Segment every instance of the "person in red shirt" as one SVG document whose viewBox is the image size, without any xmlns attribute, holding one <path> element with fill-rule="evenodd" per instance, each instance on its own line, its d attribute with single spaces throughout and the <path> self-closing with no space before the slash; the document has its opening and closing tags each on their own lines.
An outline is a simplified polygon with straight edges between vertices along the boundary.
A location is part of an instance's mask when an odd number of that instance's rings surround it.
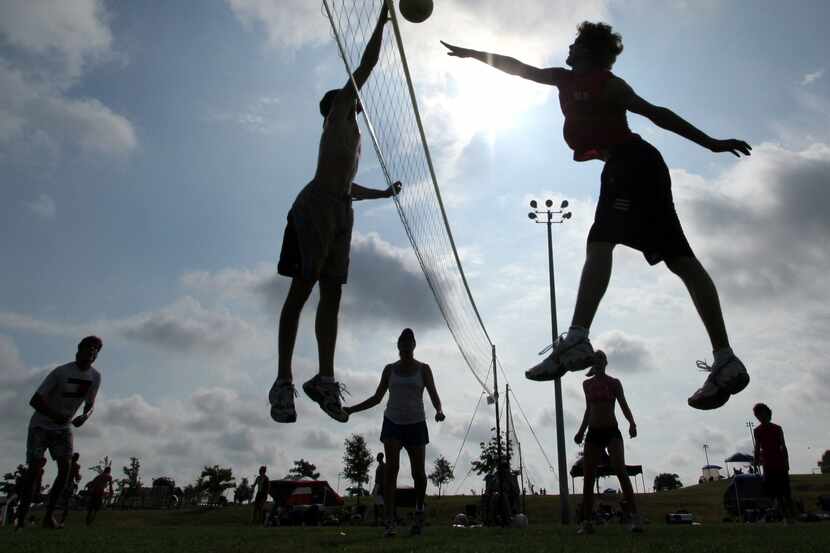
<svg viewBox="0 0 830 553">
<path fill-rule="evenodd" d="M 113 492 L 112 485 L 113 481 L 111 475 L 111 467 L 107 466 L 102 473 L 97 476 L 91 481 L 86 486 L 89 492 L 88 499 L 88 506 L 86 520 L 86 525 L 90 526 L 94 520 L 98 511 L 102 508 L 104 497 L 106 492 L 111 496 Z"/>
<path fill-rule="evenodd" d="M 626 114 L 631 112 L 644 116 L 660 127 L 677 134 L 713 152 L 729 152 L 738 157 L 750 154 L 751 146 L 742 140 L 712 138 L 667 108 L 651 104 L 642 98 L 622 79 L 612 73 L 611 68 L 623 49 L 621 36 L 604 23 L 582 22 L 565 62 L 569 67 L 536 68 L 511 57 L 445 44 L 451 56 L 476 59 L 507 73 L 557 88 L 564 119 L 564 139 L 572 150 L 576 161 L 600 160 L 605 163 L 594 223 L 587 238 L 587 250 L 570 331 L 554 343 L 553 351 L 543 362 L 528 370 L 525 375 L 529 380 L 546 381 L 561 377 L 565 372 L 585 369 L 592 363 L 593 349 L 588 338 L 588 332 L 610 280 L 613 250 L 618 243 L 641 251 L 650 265 L 664 261 L 669 269 L 683 281 L 709 336 L 714 355 L 712 366 L 699 362 L 710 373 L 704 384 L 687 401 L 695 409 L 714 409 L 745 388 L 749 381 L 747 371 L 730 347 L 716 287 L 707 272 L 695 256 L 685 236 L 674 207 L 669 171 L 658 150 L 629 129 Z"/>
<path fill-rule="evenodd" d="M 753 413 L 761 424 L 754 429 L 755 449 L 755 464 L 763 466 L 764 493 L 776 503 L 779 510 L 788 522 L 792 522 L 793 514 L 789 474 L 789 466 L 788 453 L 784 438 L 783 429 L 778 425 L 771 422 L 772 411 L 765 403 L 757 403 L 753 408 Z"/>
</svg>

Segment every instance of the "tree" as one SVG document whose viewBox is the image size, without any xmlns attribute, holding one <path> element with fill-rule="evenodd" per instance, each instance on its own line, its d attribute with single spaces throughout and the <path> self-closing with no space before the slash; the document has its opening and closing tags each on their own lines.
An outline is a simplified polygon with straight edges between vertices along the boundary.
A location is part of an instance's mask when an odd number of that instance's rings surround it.
<svg viewBox="0 0 830 553">
<path fill-rule="evenodd" d="M 320 473 L 316 471 L 316 466 L 302 458 L 294 461 L 294 465 L 290 470 L 288 474 L 288 478 L 297 479 L 308 477 L 314 480 L 318 480 Z"/>
<path fill-rule="evenodd" d="M 243 477 L 239 485 L 235 488 L 234 493 L 234 503 L 241 504 L 247 501 L 249 502 L 252 497 L 252 489 L 250 485 L 248 477 Z"/>
<path fill-rule="evenodd" d="M 441 456 L 434 460 L 434 470 L 429 474 L 428 478 L 438 489 L 438 495 L 440 498 L 442 488 L 445 484 L 454 479 L 454 473 L 453 468 L 445 457 Z"/>
<path fill-rule="evenodd" d="M 0 493 L 4 495 L 9 496 L 16 493 L 17 483 L 23 476 L 26 470 L 26 465 L 19 464 L 14 472 L 4 474 L 2 482 L 0 482 Z"/>
<path fill-rule="evenodd" d="M 497 440 L 494 435 L 486 445 L 483 441 L 480 445 L 481 450 L 479 459 L 472 461 L 472 470 L 481 476 L 493 473 L 497 469 L 498 461 Z M 504 440 L 502 440 L 502 459 L 505 461 L 512 451 L 512 446 L 509 444 L 504 445 Z"/>
<path fill-rule="evenodd" d="M 112 461 L 107 455 L 97 461 L 96 465 L 90 467 L 87 469 L 94 472 L 99 475 L 104 472 L 105 468 L 112 465 Z"/>
<path fill-rule="evenodd" d="M 140 477 L 140 459 L 136 457 L 130 457 L 130 465 L 122 468 L 126 478 L 122 479 L 123 487 L 126 487 L 125 493 L 130 496 L 135 495 L 139 495 L 142 484 Z"/>
<path fill-rule="evenodd" d="M 830 450 L 826 450 L 823 455 L 821 459 L 818 463 L 822 474 L 830 474 Z"/>
<path fill-rule="evenodd" d="M 677 489 L 683 487 L 678 475 L 673 473 L 659 473 L 654 480 L 654 490 L 658 492 Z"/>
<path fill-rule="evenodd" d="M 175 481 L 170 477 L 163 476 L 152 480 L 152 487 L 166 487 L 175 488 L 176 486 Z"/>
<path fill-rule="evenodd" d="M 211 504 L 219 505 L 227 501 L 224 495 L 225 491 L 235 487 L 235 478 L 232 474 L 232 468 L 224 468 L 214 464 L 212 467 L 205 466 L 200 476 L 197 488 L 201 491 L 207 492 L 209 496 Z"/>
<path fill-rule="evenodd" d="M 363 484 L 369 483 L 369 468 L 373 462 L 372 453 L 368 450 L 364 437 L 358 434 L 354 434 L 345 440 L 345 453 L 343 458 L 344 466 L 343 474 L 346 479 L 356 485 L 357 491 L 358 505 L 362 494 Z"/>
</svg>

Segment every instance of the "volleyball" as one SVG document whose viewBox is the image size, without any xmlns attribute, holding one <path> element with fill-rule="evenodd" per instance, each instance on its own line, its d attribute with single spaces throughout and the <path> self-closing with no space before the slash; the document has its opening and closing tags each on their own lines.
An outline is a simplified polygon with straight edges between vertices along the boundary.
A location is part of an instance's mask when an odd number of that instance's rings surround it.
<svg viewBox="0 0 830 553">
<path fill-rule="evenodd" d="M 420 23 L 429 18 L 433 10 L 433 0 L 400 0 L 399 5 L 399 9 L 404 18 L 413 23 Z"/>
</svg>

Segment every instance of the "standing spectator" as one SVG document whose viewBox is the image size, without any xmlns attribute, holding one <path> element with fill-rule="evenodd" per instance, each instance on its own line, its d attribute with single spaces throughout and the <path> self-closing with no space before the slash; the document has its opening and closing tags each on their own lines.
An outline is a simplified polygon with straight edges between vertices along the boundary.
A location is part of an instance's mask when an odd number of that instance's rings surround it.
<svg viewBox="0 0 830 553">
<path fill-rule="evenodd" d="M 763 473 L 764 493 L 776 503 L 777 507 L 788 523 L 793 522 L 794 513 L 791 496 L 788 453 L 784 438 L 783 429 L 778 425 L 771 422 L 772 411 L 765 403 L 757 403 L 753 408 L 753 413 L 760 423 L 754 430 L 755 444 L 755 464 L 763 466 Z"/>
<path fill-rule="evenodd" d="M 384 508 L 384 477 L 385 472 L 384 453 L 381 452 L 376 455 L 377 465 L 375 472 L 374 486 L 371 494 L 374 496 L 374 525 L 378 525 L 380 516 L 382 515 Z"/>
</svg>

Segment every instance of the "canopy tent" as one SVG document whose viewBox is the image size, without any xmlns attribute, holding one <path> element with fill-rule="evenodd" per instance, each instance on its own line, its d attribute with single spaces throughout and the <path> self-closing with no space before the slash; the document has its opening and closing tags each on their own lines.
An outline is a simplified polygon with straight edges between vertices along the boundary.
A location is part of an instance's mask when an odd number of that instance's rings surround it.
<svg viewBox="0 0 830 553">
<path fill-rule="evenodd" d="M 286 506 L 319 505 L 326 507 L 335 507 L 344 505 L 344 500 L 331 487 L 327 481 L 304 480 L 271 480 L 269 494 L 278 505 Z"/>
<path fill-rule="evenodd" d="M 626 472 L 629 477 L 634 477 L 635 490 L 639 493 L 644 493 L 646 489 L 643 474 L 643 470 L 642 465 L 626 465 Z M 610 465 L 610 460 L 606 454 L 600 457 L 600 461 L 595 470 L 595 474 L 597 486 L 600 477 L 614 476 L 615 472 Z M 575 493 L 575 484 L 574 479 L 578 477 L 584 477 L 584 473 L 583 469 L 584 459 L 580 457 L 572 466 L 569 472 L 572 480 L 572 493 Z M 636 478 L 637 474 L 641 476 L 642 488 L 642 492 L 639 491 Z"/>
<path fill-rule="evenodd" d="M 748 465 L 752 468 L 755 464 L 754 456 L 746 453 L 738 452 L 732 455 L 724 460 L 726 465 L 727 477 L 729 477 L 729 463 L 736 463 Z M 733 470 L 733 476 L 734 474 L 734 468 Z"/>
</svg>

